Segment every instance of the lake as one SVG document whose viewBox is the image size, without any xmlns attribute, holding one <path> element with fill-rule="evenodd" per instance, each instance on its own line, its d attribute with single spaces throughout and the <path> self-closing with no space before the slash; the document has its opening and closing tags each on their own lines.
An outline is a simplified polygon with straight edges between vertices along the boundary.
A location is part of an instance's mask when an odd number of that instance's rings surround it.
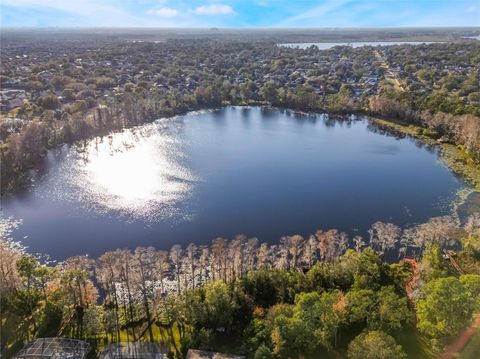
<svg viewBox="0 0 480 359">
<path fill-rule="evenodd" d="M 312 46 L 316 46 L 320 50 L 326 50 L 332 48 L 336 46 L 348 46 L 354 48 L 362 47 L 367 46 L 372 46 L 374 47 L 379 46 L 406 45 L 411 45 L 430 44 L 438 42 L 431 42 L 409 41 L 390 41 L 392 42 L 384 41 L 376 41 L 374 42 L 338 42 L 306 43 L 287 43 L 279 44 L 279 46 L 294 48 L 305 49 Z"/>
<path fill-rule="evenodd" d="M 371 224 L 378 220 L 404 225 L 424 221 L 432 216 L 448 214 L 457 191 L 466 185 L 439 162 L 437 150 L 420 145 L 410 138 L 399 138 L 378 130 L 367 118 L 351 116 L 336 120 L 325 115 L 303 115 L 285 111 L 261 108 L 227 107 L 219 110 L 192 113 L 148 124 L 50 151 L 42 168 L 37 170 L 32 188 L 2 200 L 3 215 L 23 219 L 24 223 L 15 235 L 34 252 L 47 253 L 57 259 L 87 253 L 94 257 L 110 249 L 151 245 L 168 250 L 173 244 L 206 243 L 219 236 L 230 238 L 239 233 L 258 237 L 260 241 L 275 242 L 283 235 L 299 234 L 308 235 L 318 229 L 338 228 L 349 233 L 365 235 Z"/>
</svg>

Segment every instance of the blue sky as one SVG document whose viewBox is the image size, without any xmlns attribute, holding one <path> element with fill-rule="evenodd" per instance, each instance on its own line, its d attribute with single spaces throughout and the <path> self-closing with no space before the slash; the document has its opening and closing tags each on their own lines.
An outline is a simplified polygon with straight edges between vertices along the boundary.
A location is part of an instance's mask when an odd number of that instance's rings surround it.
<svg viewBox="0 0 480 359">
<path fill-rule="evenodd" d="M 480 0 L 326 0 L 320 1 L 298 0 L 176 0 L 0 0 L 1 27 L 22 26 L 46 27 L 53 26 L 81 27 L 96 26 L 114 26 L 133 27 L 144 26 L 167 27 L 240 27 L 244 28 L 257 27 L 346 27 L 369 26 L 480 26 Z"/>
</svg>

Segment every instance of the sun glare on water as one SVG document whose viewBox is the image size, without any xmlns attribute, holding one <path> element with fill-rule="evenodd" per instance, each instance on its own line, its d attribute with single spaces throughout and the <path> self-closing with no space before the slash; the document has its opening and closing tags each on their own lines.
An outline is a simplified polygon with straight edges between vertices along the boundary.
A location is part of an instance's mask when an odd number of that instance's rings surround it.
<svg viewBox="0 0 480 359">
<path fill-rule="evenodd" d="M 176 136 L 160 131 L 154 125 L 143 128 L 140 132 L 129 130 L 88 142 L 81 151 L 75 162 L 76 171 L 72 171 L 71 177 L 75 184 L 80 187 L 87 203 L 96 209 L 117 210 L 130 216 L 154 219 L 160 217 L 170 217 L 176 214 L 178 210 L 176 204 L 190 195 L 195 179 L 188 168 L 181 163 L 184 158 L 181 140 Z"/>
</svg>

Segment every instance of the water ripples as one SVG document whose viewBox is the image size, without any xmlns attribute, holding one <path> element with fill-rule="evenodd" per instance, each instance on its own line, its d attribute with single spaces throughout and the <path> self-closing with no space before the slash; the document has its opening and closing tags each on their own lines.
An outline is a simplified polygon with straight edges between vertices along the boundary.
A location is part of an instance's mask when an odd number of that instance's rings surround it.
<svg viewBox="0 0 480 359">
<path fill-rule="evenodd" d="M 130 220 L 140 219 L 145 221 L 153 221 L 165 218 L 192 217 L 187 208 L 178 204 L 189 198 L 198 179 L 184 163 L 188 158 L 185 152 L 186 143 L 178 134 L 182 127 L 182 122 L 178 120 L 167 123 L 160 121 L 156 123 L 75 144 L 75 151 L 64 149 L 64 159 L 58 171 L 64 180 L 59 191 L 58 176 L 50 176 L 53 180 L 46 188 L 46 194 L 50 196 L 54 193 L 74 202 L 79 202 L 92 213 L 110 214 L 115 213 Z"/>
</svg>

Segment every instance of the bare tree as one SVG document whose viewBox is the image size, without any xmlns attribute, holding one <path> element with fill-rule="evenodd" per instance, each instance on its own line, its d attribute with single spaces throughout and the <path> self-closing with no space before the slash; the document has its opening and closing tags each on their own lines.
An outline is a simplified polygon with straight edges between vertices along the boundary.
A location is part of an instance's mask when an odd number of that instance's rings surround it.
<svg viewBox="0 0 480 359">
<path fill-rule="evenodd" d="M 210 256 L 210 250 L 208 246 L 201 246 L 200 249 L 199 268 L 200 272 L 199 276 L 200 278 L 200 282 L 203 282 L 207 280 L 208 276 L 207 269 Z"/>
<path fill-rule="evenodd" d="M 185 291 L 189 288 L 191 284 L 190 271 L 190 261 L 188 255 L 185 250 L 185 254 L 181 257 L 180 264 L 180 271 L 181 281 L 180 279 L 181 287 L 181 292 Z"/>
<path fill-rule="evenodd" d="M 258 259 L 256 269 L 267 268 L 270 266 L 270 248 L 267 243 L 262 243 L 258 249 L 257 258 Z"/>
<path fill-rule="evenodd" d="M 156 268 L 158 275 L 162 295 L 165 295 L 166 293 L 165 289 L 164 284 L 165 275 L 169 270 L 170 265 L 168 259 L 168 253 L 165 251 L 157 251 L 156 256 Z"/>
<path fill-rule="evenodd" d="M 245 260 L 245 271 L 250 271 L 255 269 L 256 261 L 257 248 L 258 244 L 258 240 L 256 237 L 252 237 L 247 240 L 245 247 L 245 252 L 244 256 Z"/>
<path fill-rule="evenodd" d="M 213 270 L 212 272 L 213 276 L 213 280 L 220 278 L 226 282 L 226 272 L 227 250 L 227 241 L 223 238 L 219 237 L 212 241 L 211 250 L 213 257 Z"/>
<path fill-rule="evenodd" d="M 156 274 L 156 254 L 153 247 L 137 247 L 132 258 L 132 262 L 134 270 L 137 287 L 142 296 L 142 300 L 145 311 L 145 314 L 150 341 L 154 341 L 152 326 L 152 317 L 149 303 L 153 300 L 153 296 L 155 291 L 154 287 L 157 281 Z"/>
<path fill-rule="evenodd" d="M 180 245 L 173 245 L 170 251 L 170 259 L 173 265 L 174 271 L 173 271 L 175 279 L 177 283 L 177 292 L 180 293 L 181 289 L 180 279 L 181 277 L 181 271 L 182 255 L 183 251 Z"/>
<path fill-rule="evenodd" d="M 16 265 L 16 263 L 23 253 L 24 249 L 19 243 L 13 241 L 12 233 L 18 228 L 21 223 L 21 221 L 10 218 L 6 218 L 0 217 L 0 297 L 4 297 L 8 293 L 14 291 L 18 286 L 20 282 Z"/>
<path fill-rule="evenodd" d="M 450 243 L 453 239 L 458 228 L 454 220 L 451 216 L 443 216 L 439 217 L 435 217 L 431 218 L 425 223 L 421 224 L 416 227 L 416 244 L 418 248 L 419 246 L 421 253 L 427 243 L 436 243 L 442 246 Z"/>
<path fill-rule="evenodd" d="M 335 243 L 335 255 L 334 253 L 335 258 L 337 258 L 342 255 L 344 254 L 348 247 L 348 236 L 345 232 L 341 232 L 338 234 L 338 238 Z"/>
<path fill-rule="evenodd" d="M 243 275 L 244 267 L 244 250 L 243 248 L 246 240 L 246 236 L 242 235 L 236 235 L 229 245 L 228 249 L 230 261 L 228 263 L 229 268 L 229 272 L 228 276 L 230 281 Z"/>
<path fill-rule="evenodd" d="M 480 217 L 479 213 L 474 213 L 468 217 L 463 227 L 468 237 L 469 240 L 473 237 L 471 236 L 477 235 L 480 231 Z"/>
<path fill-rule="evenodd" d="M 124 303 L 128 303 L 128 309 L 129 319 L 132 324 L 135 320 L 134 307 L 134 300 L 132 290 L 132 285 L 131 274 L 132 254 L 130 250 L 117 250 L 116 252 L 120 260 L 121 271 L 120 275 L 121 285 L 121 291 Z M 135 330 L 132 326 L 132 330 L 133 340 L 135 341 L 137 340 Z"/>
<path fill-rule="evenodd" d="M 321 230 L 317 230 L 315 234 L 317 241 L 319 253 L 319 256 L 321 261 L 325 261 L 327 256 L 329 256 L 326 254 L 330 251 L 329 248 L 331 245 L 330 241 L 329 243 L 329 238 L 326 234 L 326 233 Z"/>
<path fill-rule="evenodd" d="M 356 235 L 353 239 L 354 247 L 356 252 L 361 252 L 363 248 L 364 248 L 366 244 L 362 236 Z"/>
<path fill-rule="evenodd" d="M 455 235 L 458 231 L 458 227 L 453 217 L 451 216 L 441 216 L 439 217 L 433 217 L 428 220 L 427 224 L 430 228 L 430 230 L 432 241 L 438 243 L 443 246 L 444 245 L 451 244 L 454 240 Z"/>
<path fill-rule="evenodd" d="M 96 274 L 97 280 L 105 290 L 106 295 L 105 302 L 113 304 L 113 309 L 115 321 L 115 325 L 117 336 L 117 341 L 120 341 L 119 309 L 119 298 L 117 290 L 117 285 L 120 275 L 119 259 L 115 251 L 105 252 L 97 261 L 96 266 Z M 127 341 L 128 339 L 128 330 L 127 332 Z"/>
<path fill-rule="evenodd" d="M 279 245 L 273 245 L 271 248 L 273 254 L 274 252 L 274 264 L 275 268 L 279 269 L 284 270 L 288 269 L 288 242 L 286 237 L 281 237 Z"/>
<path fill-rule="evenodd" d="M 399 257 L 403 256 L 404 259 L 410 247 L 417 247 L 417 232 L 415 227 L 410 227 L 412 228 L 405 228 L 402 232 L 400 238 Z"/>
<path fill-rule="evenodd" d="M 304 248 L 304 242 L 305 242 L 303 237 L 299 235 L 294 235 L 292 236 L 286 237 L 286 241 L 288 252 L 290 256 L 291 260 L 290 269 L 299 269 L 299 259 L 303 252 Z"/>
<path fill-rule="evenodd" d="M 370 238 L 370 244 L 378 250 L 381 255 L 385 254 L 387 250 L 394 248 L 399 238 L 400 234 L 400 228 L 392 223 L 376 222 L 371 226 L 373 227 L 369 230 Z"/>
<path fill-rule="evenodd" d="M 190 282 L 192 290 L 195 286 L 195 272 L 197 256 L 197 248 L 195 244 L 191 243 L 187 246 L 186 250 L 188 261 L 188 276 L 190 280 Z"/>
<path fill-rule="evenodd" d="M 311 268 L 318 258 L 318 246 L 317 239 L 314 235 L 310 235 L 308 239 L 305 243 L 303 254 L 303 258 L 302 260 L 308 268 Z"/>
<path fill-rule="evenodd" d="M 337 231 L 336 229 L 332 229 L 325 232 L 321 230 L 317 230 L 315 236 L 317 240 L 320 258 L 323 261 L 327 261 L 332 262 L 339 256 L 345 252 L 348 247 L 348 237 L 346 233 Z"/>
</svg>

